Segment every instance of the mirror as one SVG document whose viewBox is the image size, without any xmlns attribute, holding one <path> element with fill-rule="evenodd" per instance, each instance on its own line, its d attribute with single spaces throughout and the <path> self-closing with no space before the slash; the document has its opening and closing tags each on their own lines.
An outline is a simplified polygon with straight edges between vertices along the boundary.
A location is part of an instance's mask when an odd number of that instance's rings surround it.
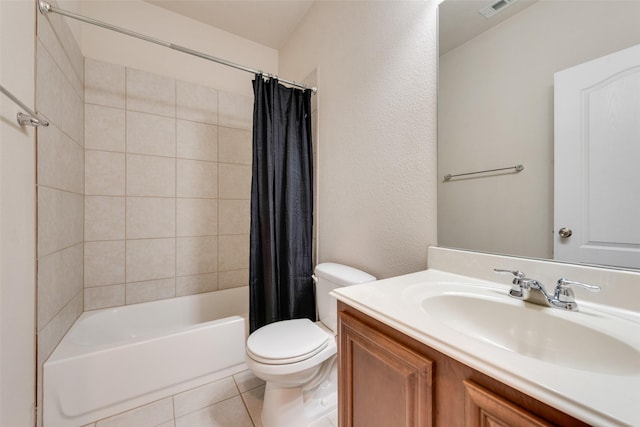
<svg viewBox="0 0 640 427">
<path fill-rule="evenodd" d="M 611 0 L 493 0 L 446 0 L 439 5 L 438 170 L 438 239 L 441 246 L 518 256 L 554 259 L 554 241 L 558 232 L 554 228 L 554 73 L 571 67 L 640 44 L 640 2 Z M 490 18 L 483 17 L 478 11 L 494 3 L 498 11 Z M 509 169 L 454 177 L 447 181 L 445 176 L 503 168 Z M 513 168 L 517 165 L 525 167 L 519 172 Z"/>
</svg>

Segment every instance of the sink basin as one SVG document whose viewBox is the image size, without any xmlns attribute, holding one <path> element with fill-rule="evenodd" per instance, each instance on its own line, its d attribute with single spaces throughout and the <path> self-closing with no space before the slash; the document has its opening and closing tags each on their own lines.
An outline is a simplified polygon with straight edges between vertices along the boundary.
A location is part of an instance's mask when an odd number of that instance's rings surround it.
<svg viewBox="0 0 640 427">
<path fill-rule="evenodd" d="M 640 353 L 637 349 L 606 333 L 585 325 L 589 318 L 598 315 L 579 312 L 568 312 L 521 302 L 504 295 L 497 295 L 486 293 L 444 291 L 424 296 L 419 300 L 423 313 L 456 331 L 471 337 L 522 355 L 569 368 L 612 375 L 624 375 L 640 373 Z"/>
</svg>

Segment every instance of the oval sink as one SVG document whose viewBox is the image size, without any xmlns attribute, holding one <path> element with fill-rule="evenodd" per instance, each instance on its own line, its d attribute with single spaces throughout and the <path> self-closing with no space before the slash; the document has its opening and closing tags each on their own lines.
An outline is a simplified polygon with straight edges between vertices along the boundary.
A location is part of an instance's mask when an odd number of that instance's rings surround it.
<svg viewBox="0 0 640 427">
<path fill-rule="evenodd" d="M 605 333 L 579 323 L 581 316 L 590 316 L 581 312 L 559 313 L 576 317 L 576 322 L 567 320 L 555 313 L 556 309 L 538 306 L 511 299 L 471 293 L 446 292 L 428 296 L 422 300 L 421 307 L 424 312 L 438 321 L 461 333 L 522 355 L 565 367 L 599 373 L 619 375 L 640 373 L 640 352 L 633 347 Z"/>
</svg>

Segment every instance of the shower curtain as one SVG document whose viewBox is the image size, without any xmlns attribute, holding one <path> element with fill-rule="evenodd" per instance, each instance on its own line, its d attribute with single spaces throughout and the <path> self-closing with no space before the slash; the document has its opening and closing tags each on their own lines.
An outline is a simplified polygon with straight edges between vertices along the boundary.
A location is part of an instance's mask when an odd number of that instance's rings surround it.
<svg viewBox="0 0 640 427">
<path fill-rule="evenodd" d="M 275 321 L 298 318 L 308 318 L 315 321 L 316 316 L 314 291 L 312 277 L 313 169 L 311 130 L 311 91 L 288 88 L 278 83 L 278 79 L 265 80 L 262 75 L 256 75 L 253 85 L 254 89 L 253 154 L 251 208 L 250 254 L 250 332 Z"/>
</svg>

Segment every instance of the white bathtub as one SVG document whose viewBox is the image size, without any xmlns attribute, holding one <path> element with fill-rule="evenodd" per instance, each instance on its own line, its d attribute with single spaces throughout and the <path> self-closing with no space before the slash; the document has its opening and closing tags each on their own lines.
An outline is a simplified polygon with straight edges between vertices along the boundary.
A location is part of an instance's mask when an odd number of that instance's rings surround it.
<svg viewBox="0 0 640 427">
<path fill-rule="evenodd" d="M 239 372 L 247 368 L 244 362 L 248 306 L 248 286 L 226 290 L 83 313 L 64 337 L 44 366 L 43 383 L 44 427 L 77 427 Z"/>
</svg>

